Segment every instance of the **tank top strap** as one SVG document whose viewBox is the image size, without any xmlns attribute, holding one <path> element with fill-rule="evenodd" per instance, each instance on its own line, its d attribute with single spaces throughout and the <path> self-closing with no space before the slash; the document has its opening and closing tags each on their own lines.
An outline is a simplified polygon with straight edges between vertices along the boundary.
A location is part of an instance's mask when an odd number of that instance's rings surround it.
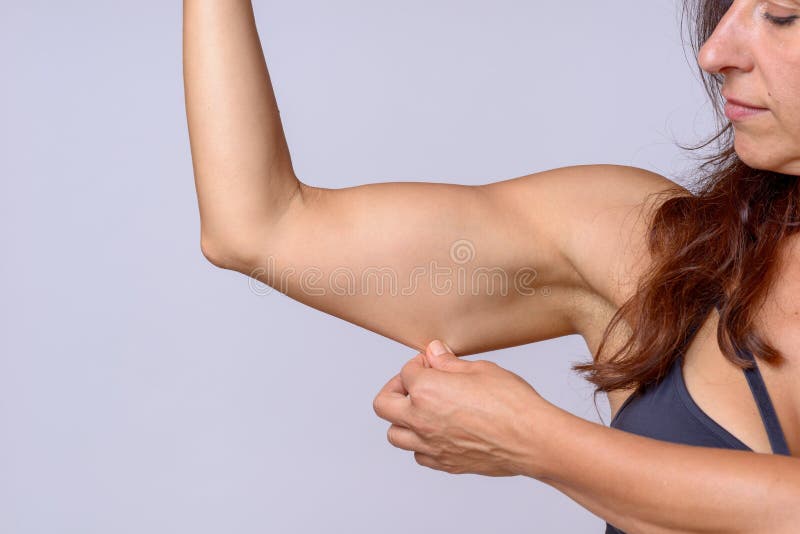
<svg viewBox="0 0 800 534">
<path fill-rule="evenodd" d="M 756 359 L 751 352 L 743 348 L 737 347 L 737 354 L 743 358 L 753 362 L 753 367 L 749 369 L 743 369 L 747 382 L 755 400 L 761 417 L 766 429 L 773 453 L 791 456 L 787 442 L 772 402 L 764 381 L 759 369 Z M 715 305 L 720 312 L 719 302 Z"/>
</svg>

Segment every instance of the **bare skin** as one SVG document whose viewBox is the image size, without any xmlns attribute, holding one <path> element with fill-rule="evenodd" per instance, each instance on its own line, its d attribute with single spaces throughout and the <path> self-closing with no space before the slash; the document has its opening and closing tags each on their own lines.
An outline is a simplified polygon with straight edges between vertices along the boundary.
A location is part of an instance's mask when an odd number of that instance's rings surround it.
<svg viewBox="0 0 800 534">
<path fill-rule="evenodd" d="M 416 182 L 377 183 L 341 189 L 320 188 L 301 182 L 294 172 L 248 0 L 184 0 L 184 69 L 187 115 L 200 213 L 202 251 L 213 264 L 251 276 L 314 308 L 346 320 L 423 352 L 431 339 L 442 339 L 460 356 L 578 333 L 593 353 L 611 316 L 629 297 L 650 259 L 644 245 L 647 217 L 663 198 L 653 195 L 675 186 L 669 179 L 642 169 L 610 165 L 589 165 L 560 168 L 478 186 Z M 543 408 L 536 413 L 561 426 L 579 429 L 609 460 L 573 473 L 546 469 L 541 463 L 555 445 L 542 443 L 543 436 L 527 435 L 543 456 L 535 461 L 518 461 L 519 473 L 541 478 L 622 528 L 647 532 L 700 531 L 706 524 L 673 525 L 677 510 L 686 505 L 679 494 L 700 504 L 706 521 L 739 519 L 698 484 L 698 471 L 684 471 L 670 479 L 676 498 L 668 503 L 658 480 L 666 480 L 676 465 L 708 465 L 701 477 L 714 487 L 728 487 L 731 469 L 741 469 L 742 481 L 789 501 L 800 496 L 800 487 L 776 488 L 757 478 L 787 472 L 786 458 L 765 457 L 763 469 L 748 471 L 740 451 L 695 451 L 606 428 L 589 428 L 557 411 Z M 736 0 L 700 54 L 701 67 L 724 75 L 731 96 L 769 108 L 769 112 L 736 125 L 736 150 L 749 165 L 800 175 L 800 25 L 779 28 L 763 18 L 764 9 L 777 16 L 800 14 L 800 3 L 793 0 L 767 2 Z M 689 348 L 683 372 L 690 392 L 704 411 L 757 452 L 771 452 L 766 434 L 743 374 L 723 358 L 713 336 L 717 315 L 714 311 Z M 788 367 L 760 366 L 794 457 L 800 456 L 800 373 L 795 355 L 800 354 L 800 308 L 795 303 L 800 272 L 786 272 L 761 316 L 771 340 L 792 360 Z M 430 279 L 432 261 L 440 268 L 467 269 L 466 291 L 438 286 Z M 378 291 L 362 274 L 387 266 L 400 291 L 418 281 L 406 295 Z M 641 462 L 617 480 L 638 492 L 636 497 L 607 492 L 609 475 L 622 462 Z M 509 285 L 506 295 L 470 280 L 476 267 L 489 268 Z M 757 501 L 747 509 L 748 495 L 741 487 L 739 513 L 763 527 L 767 508 Z M 630 393 L 619 391 L 608 394 L 613 414 Z M 519 273 L 535 271 L 533 283 L 514 288 Z M 635 478 L 645 468 L 656 473 L 650 485 Z M 519 384 L 514 378 L 493 369 L 499 384 Z M 539 407 L 536 395 L 520 387 L 518 396 Z M 521 436 L 494 436 L 495 441 L 519 445 Z M 316 279 L 303 281 L 298 275 L 309 268 Z M 338 291 L 343 280 L 353 282 L 346 291 Z M 794 255 L 797 246 L 790 242 L 785 253 Z M 467 385 L 451 386 L 466 395 Z M 800 270 L 800 261 L 791 261 L 792 270 Z M 580 450 L 571 451 L 578 466 Z M 797 466 L 791 480 L 800 482 Z"/>
<path fill-rule="evenodd" d="M 248 1 L 185 1 L 184 36 L 184 68 L 187 114 L 201 221 L 201 248 L 213 264 L 259 278 L 297 300 L 421 351 L 434 336 L 442 338 L 461 356 L 577 333 L 583 334 L 591 346 L 597 343 L 606 318 L 631 295 L 640 268 L 647 263 L 643 240 L 645 212 L 655 203 L 648 196 L 676 185 L 662 176 L 642 169 L 610 165 L 589 165 L 555 169 L 481 186 L 416 182 L 378 183 L 340 189 L 325 189 L 302 183 L 294 173 Z M 408 288 L 415 268 L 428 267 L 432 261 L 445 268 L 465 267 L 468 277 L 478 266 L 500 270 L 509 289 L 506 295 L 471 280 L 464 290 L 436 291 L 425 277 L 409 295 L 393 294 L 362 282 L 361 275 L 371 268 L 391 267 L 400 288 Z M 336 293 L 329 276 L 337 267 L 355 275 L 354 291 Z M 514 289 L 515 272 L 534 268 L 533 289 L 549 288 L 531 295 Z M 311 266 L 325 274 L 310 287 L 302 287 L 299 274 Z M 452 246 L 461 242 L 474 259 L 464 264 Z M 275 281 L 262 275 L 272 259 Z M 456 273 L 446 278 L 455 284 Z"/>
<path fill-rule="evenodd" d="M 743 161 L 753 168 L 766 169 L 792 175 L 800 175 L 800 59 L 800 20 L 791 20 L 800 14 L 800 0 L 776 0 L 770 1 L 738 0 L 733 3 L 700 51 L 698 62 L 703 71 L 723 76 L 722 96 L 769 109 L 767 113 L 742 121 L 733 121 L 736 152 Z M 776 25 L 772 20 L 785 18 L 790 24 Z"/>
</svg>

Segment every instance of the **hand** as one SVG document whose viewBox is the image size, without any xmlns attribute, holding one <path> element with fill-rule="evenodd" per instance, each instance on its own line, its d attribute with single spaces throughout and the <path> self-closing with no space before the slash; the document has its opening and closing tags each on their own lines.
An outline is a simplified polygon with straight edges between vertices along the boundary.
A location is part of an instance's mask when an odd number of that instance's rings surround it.
<svg viewBox="0 0 800 534">
<path fill-rule="evenodd" d="M 414 452 L 415 460 L 421 465 L 450 473 L 472 473 L 493 476 L 512 476 L 529 472 L 522 465 L 530 462 L 538 414 L 548 403 L 522 378 L 490 361 L 482 360 L 472 361 L 460 360 L 437 340 L 428 345 L 425 353 L 419 353 L 404 365 L 400 373 L 389 380 L 374 399 L 373 406 L 378 416 L 392 423 L 387 432 L 388 441 L 396 447 Z M 436 354 L 437 347 L 444 352 Z"/>
</svg>

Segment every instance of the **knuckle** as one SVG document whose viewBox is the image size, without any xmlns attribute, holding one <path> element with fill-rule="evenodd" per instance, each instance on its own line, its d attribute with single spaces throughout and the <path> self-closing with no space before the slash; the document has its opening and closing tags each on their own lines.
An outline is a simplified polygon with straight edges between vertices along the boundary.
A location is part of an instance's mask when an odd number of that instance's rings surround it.
<svg viewBox="0 0 800 534">
<path fill-rule="evenodd" d="M 440 363 L 439 365 L 442 369 L 447 370 L 453 370 L 457 368 L 459 363 L 458 361 L 446 360 L 441 362 Z"/>
<path fill-rule="evenodd" d="M 400 379 L 403 384 L 408 384 L 409 382 L 409 372 L 408 365 L 404 365 L 401 369 L 399 373 Z"/>
<path fill-rule="evenodd" d="M 377 395 L 373 400 L 372 406 L 374 411 L 378 416 L 382 416 L 382 399 L 381 395 Z"/>
</svg>

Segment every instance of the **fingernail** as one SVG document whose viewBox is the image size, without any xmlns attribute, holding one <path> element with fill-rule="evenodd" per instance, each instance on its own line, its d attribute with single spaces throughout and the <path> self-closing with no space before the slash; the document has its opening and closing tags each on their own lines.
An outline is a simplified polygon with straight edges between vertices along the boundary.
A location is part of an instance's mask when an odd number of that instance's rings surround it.
<svg viewBox="0 0 800 534">
<path fill-rule="evenodd" d="M 433 341 L 430 345 L 431 351 L 435 356 L 439 356 L 447 353 L 448 349 L 445 346 L 439 339 Z"/>
</svg>

